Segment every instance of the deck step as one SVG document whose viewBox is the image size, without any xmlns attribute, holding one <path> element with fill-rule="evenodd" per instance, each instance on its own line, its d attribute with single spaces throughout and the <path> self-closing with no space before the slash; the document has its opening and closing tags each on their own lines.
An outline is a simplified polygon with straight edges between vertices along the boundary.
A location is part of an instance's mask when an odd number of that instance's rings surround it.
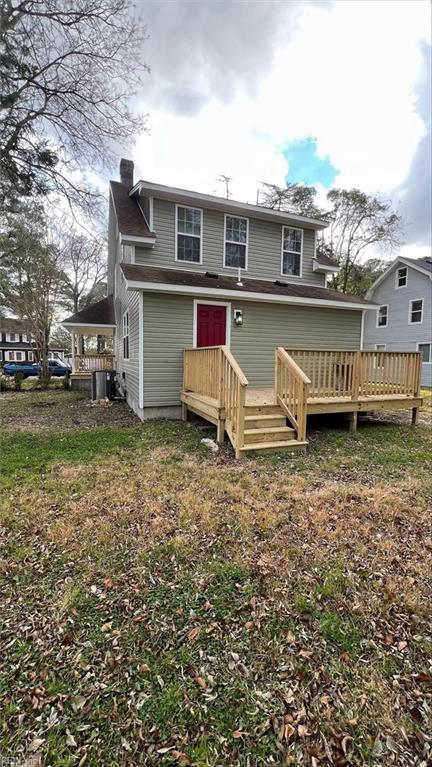
<svg viewBox="0 0 432 767">
<path fill-rule="evenodd" d="M 248 429 L 263 428 L 278 427 L 282 427 L 286 425 L 286 418 L 281 412 L 274 414 L 259 414 L 245 415 L 245 427 Z"/>
<path fill-rule="evenodd" d="M 249 443 L 240 448 L 239 452 L 242 454 L 253 451 L 257 453 L 266 453 L 274 451 L 290 450 L 294 451 L 299 449 L 303 452 L 305 452 L 308 442 L 306 441 L 301 441 L 290 439 L 292 440 L 283 440 L 276 442 L 267 442 Z"/>
<path fill-rule="evenodd" d="M 245 416 L 260 415 L 281 415 L 282 411 L 279 405 L 275 404 L 267 404 L 263 405 L 245 405 Z"/>
<path fill-rule="evenodd" d="M 284 426 L 279 426 L 277 427 L 263 428 L 245 429 L 244 434 L 245 444 L 253 444 L 273 442 L 279 442 L 282 440 L 290 440 L 294 438 L 295 434 L 294 429 Z"/>
</svg>

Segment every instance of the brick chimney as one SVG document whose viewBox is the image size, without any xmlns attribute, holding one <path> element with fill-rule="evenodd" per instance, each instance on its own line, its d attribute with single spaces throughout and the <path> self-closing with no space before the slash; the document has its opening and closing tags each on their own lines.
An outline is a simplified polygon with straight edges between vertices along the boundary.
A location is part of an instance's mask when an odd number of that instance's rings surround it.
<svg viewBox="0 0 432 767">
<path fill-rule="evenodd" d="M 120 180 L 122 184 L 130 189 L 134 184 L 134 165 L 133 161 L 122 158 L 120 162 Z"/>
</svg>

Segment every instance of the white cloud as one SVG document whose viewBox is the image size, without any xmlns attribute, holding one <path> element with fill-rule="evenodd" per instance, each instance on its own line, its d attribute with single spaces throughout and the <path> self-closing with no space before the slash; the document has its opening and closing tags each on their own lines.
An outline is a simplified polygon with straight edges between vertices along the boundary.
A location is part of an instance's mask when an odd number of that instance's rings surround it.
<svg viewBox="0 0 432 767">
<path fill-rule="evenodd" d="M 227 88 L 227 98 L 220 99 L 222 78 L 231 78 L 234 58 L 229 60 L 226 72 L 220 55 L 214 62 L 218 66 L 216 96 L 204 100 L 201 110 L 192 115 L 189 108 L 181 116 L 171 102 L 153 96 L 144 105 L 150 112 L 151 135 L 139 138 L 134 154 L 139 175 L 150 180 L 223 195 L 223 186 L 215 181 L 221 172 L 233 177 L 232 192 L 234 197 L 254 201 L 259 180 L 282 184 L 288 168 L 281 149 L 290 140 L 310 135 L 316 137 L 319 156 L 329 154 L 333 165 L 341 171 L 335 185 L 360 187 L 366 191 L 387 193 L 402 184 L 425 126 L 416 110 L 414 87 L 421 67 L 420 41 L 429 35 L 430 8 L 428 2 L 405 2 L 358 2 L 351 0 L 326 5 L 302 4 L 300 17 L 292 15 L 282 20 L 276 34 L 274 26 L 266 25 L 265 33 L 274 36 L 272 50 L 267 42 L 263 55 L 263 71 L 253 67 L 254 86 L 243 87 L 243 75 Z M 209 29 L 211 44 L 205 67 L 197 76 L 201 97 L 203 83 L 211 84 L 212 57 L 215 53 L 214 36 Z M 158 73 L 157 82 L 163 76 L 169 79 L 170 92 L 175 92 L 178 81 L 174 70 Z M 201 15 L 201 29 L 206 27 Z M 187 25 L 181 33 L 187 35 Z M 178 76 L 184 78 L 183 68 Z"/>
</svg>

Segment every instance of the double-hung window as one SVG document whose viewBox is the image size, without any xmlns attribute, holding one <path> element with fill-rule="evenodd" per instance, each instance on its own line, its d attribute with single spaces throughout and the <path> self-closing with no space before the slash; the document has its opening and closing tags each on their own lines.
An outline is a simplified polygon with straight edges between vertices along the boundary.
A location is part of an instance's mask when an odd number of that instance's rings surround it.
<svg viewBox="0 0 432 767">
<path fill-rule="evenodd" d="M 248 226 L 248 219 L 226 215 L 225 218 L 225 236 L 224 267 L 240 268 L 247 269 Z"/>
<path fill-rule="evenodd" d="M 407 267 L 401 267 L 396 270 L 396 288 L 399 288 L 406 287 L 407 283 Z"/>
<path fill-rule="evenodd" d="M 284 226 L 282 229 L 282 271 L 282 275 L 301 276 L 301 265 L 303 245 L 303 230 Z"/>
<path fill-rule="evenodd" d="M 202 257 L 202 209 L 179 206 L 176 207 L 176 260 L 184 262 L 201 263 Z"/>
<path fill-rule="evenodd" d="M 123 351 L 123 359 L 129 359 L 129 312 L 127 311 L 123 314 L 122 329 Z"/>
<path fill-rule="evenodd" d="M 383 305 L 379 307 L 377 314 L 377 327 L 386 327 L 388 324 L 388 305 Z"/>
<path fill-rule="evenodd" d="M 422 323 L 423 307 L 423 299 L 416 300 L 410 300 L 409 323 L 412 324 L 418 324 Z"/>
<path fill-rule="evenodd" d="M 432 360 L 432 343 L 418 343 L 417 347 L 422 356 L 422 364 L 431 364 Z"/>
</svg>

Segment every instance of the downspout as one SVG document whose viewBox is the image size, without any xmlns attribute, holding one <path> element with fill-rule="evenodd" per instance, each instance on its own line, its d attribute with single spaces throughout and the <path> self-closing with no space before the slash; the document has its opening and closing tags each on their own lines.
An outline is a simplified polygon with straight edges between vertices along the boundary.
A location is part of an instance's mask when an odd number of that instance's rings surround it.
<svg viewBox="0 0 432 767">
<path fill-rule="evenodd" d="M 139 376 L 139 407 L 142 411 L 144 407 L 144 325 L 143 327 L 144 319 L 144 295 L 143 291 L 139 291 L 139 347 L 138 354 Z"/>
</svg>

